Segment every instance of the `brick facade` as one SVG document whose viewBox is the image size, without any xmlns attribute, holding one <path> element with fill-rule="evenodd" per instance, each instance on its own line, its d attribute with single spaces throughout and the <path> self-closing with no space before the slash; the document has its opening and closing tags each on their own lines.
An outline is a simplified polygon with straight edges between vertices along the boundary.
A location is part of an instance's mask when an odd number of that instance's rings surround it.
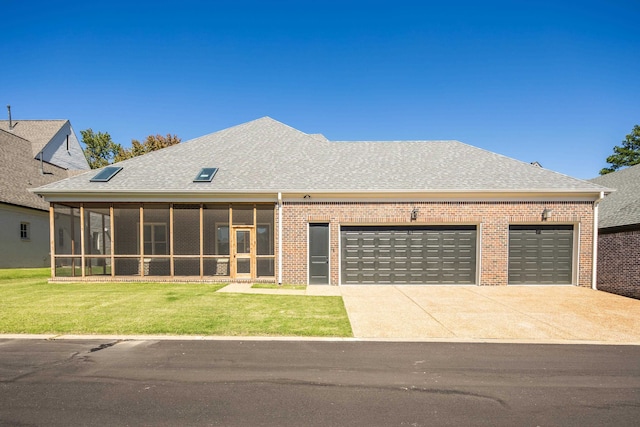
<svg viewBox="0 0 640 427">
<path fill-rule="evenodd" d="M 457 225 L 468 224 L 477 226 L 480 244 L 479 259 L 479 285 L 506 285 L 508 277 L 508 250 L 509 224 L 572 224 L 579 239 L 576 246 L 579 252 L 577 266 L 574 261 L 579 286 L 590 287 L 592 278 L 593 233 L 593 202 L 546 202 L 542 201 L 528 202 L 461 202 L 284 202 L 282 209 L 283 231 L 283 283 L 307 283 L 307 267 L 308 223 L 314 222 L 330 223 L 330 282 L 335 285 L 339 283 L 340 255 L 339 251 L 340 225 L 419 225 Z M 542 212 L 545 208 L 553 210 L 552 217 L 542 222 Z M 415 221 L 411 221 L 410 214 L 415 207 L 419 214 Z"/>
<path fill-rule="evenodd" d="M 597 284 L 598 289 L 616 294 L 633 298 L 640 299 L 640 229 L 608 233 L 601 233 L 598 238 L 598 261 Z"/>
</svg>

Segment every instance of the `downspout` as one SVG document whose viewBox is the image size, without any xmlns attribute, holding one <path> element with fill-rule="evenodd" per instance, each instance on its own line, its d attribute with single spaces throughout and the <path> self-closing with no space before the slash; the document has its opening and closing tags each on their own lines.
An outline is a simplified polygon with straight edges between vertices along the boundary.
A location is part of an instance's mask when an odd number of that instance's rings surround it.
<svg viewBox="0 0 640 427">
<path fill-rule="evenodd" d="M 283 236 L 282 227 L 282 193 L 278 192 L 277 196 L 278 214 L 278 284 L 282 284 L 282 262 L 283 258 L 282 245 L 283 247 L 282 240 L 282 234 Z"/>
<path fill-rule="evenodd" d="M 598 235 L 598 206 L 600 202 L 604 199 L 604 192 L 600 192 L 599 198 L 594 202 L 593 228 L 593 259 L 592 263 L 593 267 L 592 272 L 592 289 L 597 291 L 597 263 Z"/>
</svg>

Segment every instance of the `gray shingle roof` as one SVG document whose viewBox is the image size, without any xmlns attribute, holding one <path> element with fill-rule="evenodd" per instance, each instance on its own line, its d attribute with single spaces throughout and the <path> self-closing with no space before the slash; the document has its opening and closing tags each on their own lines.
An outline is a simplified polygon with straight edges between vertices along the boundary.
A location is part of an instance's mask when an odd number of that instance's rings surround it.
<svg viewBox="0 0 640 427">
<path fill-rule="evenodd" d="M 27 190 L 68 177 L 69 171 L 46 163 L 42 164 L 45 174 L 40 174 L 41 163 L 33 158 L 32 149 L 32 143 L 11 133 L 0 130 L 0 203 L 5 203 L 37 209 L 48 210 L 49 204 L 45 200 Z"/>
<path fill-rule="evenodd" d="M 599 214 L 599 228 L 604 228 L 621 226 L 635 224 L 640 224 L 640 164 L 589 180 L 594 183 L 617 190 L 609 195 L 600 203 Z"/>
<path fill-rule="evenodd" d="M 456 141 L 331 142 L 318 136 L 304 133 L 268 117 L 260 119 L 203 136 L 180 144 L 119 163 L 124 169 L 107 183 L 92 183 L 88 180 L 98 172 L 94 171 L 40 188 L 40 193 L 78 193 L 95 191 L 167 193 L 302 191 L 306 192 L 411 191 L 573 191 L 597 192 L 605 189 L 595 184 L 573 178 Z M 211 183 L 192 183 L 193 178 L 202 167 L 218 167 L 219 171 Z"/>
<path fill-rule="evenodd" d="M 9 120 L 0 120 L 0 129 L 11 133 L 32 143 L 32 149 L 34 158 L 58 132 L 65 124 L 68 120 L 12 120 L 13 127 L 9 129 Z"/>
</svg>

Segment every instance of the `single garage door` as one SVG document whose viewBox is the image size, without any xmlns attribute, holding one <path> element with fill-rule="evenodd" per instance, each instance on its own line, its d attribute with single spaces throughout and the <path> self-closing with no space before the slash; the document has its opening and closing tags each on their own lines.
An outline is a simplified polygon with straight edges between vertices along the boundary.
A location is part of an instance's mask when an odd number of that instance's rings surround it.
<svg viewBox="0 0 640 427">
<path fill-rule="evenodd" d="M 509 261 L 508 284 L 572 284 L 573 237 L 573 225 L 556 225 L 552 226 L 540 225 L 536 226 L 520 225 L 512 225 L 509 229 Z"/>
<path fill-rule="evenodd" d="M 476 226 L 343 226 L 341 230 L 341 284 L 474 284 L 476 280 Z"/>
</svg>

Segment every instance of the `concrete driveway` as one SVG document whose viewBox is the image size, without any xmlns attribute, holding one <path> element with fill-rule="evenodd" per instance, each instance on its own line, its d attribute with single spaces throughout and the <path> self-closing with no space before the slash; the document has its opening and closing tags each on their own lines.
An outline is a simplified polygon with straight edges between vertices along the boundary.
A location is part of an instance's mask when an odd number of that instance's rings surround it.
<svg viewBox="0 0 640 427">
<path fill-rule="evenodd" d="M 640 344 L 640 301 L 586 288 L 571 286 L 514 286 L 504 287 L 470 286 L 376 286 L 349 285 L 339 287 L 353 330 L 354 336 L 358 338 L 402 339 L 411 340 L 437 339 L 450 340 L 493 340 L 532 342 L 590 342 Z"/>
<path fill-rule="evenodd" d="M 355 337 L 363 339 L 430 341 L 495 341 L 545 343 L 599 343 L 640 345 L 640 301 L 600 291 L 573 286 L 498 286 L 368 285 L 350 285 L 336 286 L 310 285 L 304 290 L 253 289 L 249 283 L 236 283 L 223 288 L 217 292 L 281 294 L 321 296 L 342 296 Z"/>
</svg>

